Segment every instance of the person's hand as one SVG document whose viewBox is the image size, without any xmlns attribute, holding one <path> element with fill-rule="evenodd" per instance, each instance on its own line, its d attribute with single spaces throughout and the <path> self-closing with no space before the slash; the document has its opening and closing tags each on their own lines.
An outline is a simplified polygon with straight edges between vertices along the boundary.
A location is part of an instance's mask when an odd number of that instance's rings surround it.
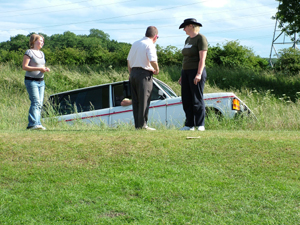
<svg viewBox="0 0 300 225">
<path fill-rule="evenodd" d="M 42 67 L 41 69 L 40 67 L 40 72 L 45 73 L 45 72 L 49 72 L 51 70 L 47 67 Z"/>
<path fill-rule="evenodd" d="M 178 81 L 178 82 L 181 86 L 181 76 Z"/>
<path fill-rule="evenodd" d="M 159 71 L 154 70 L 153 73 L 154 75 L 158 75 Z"/>
<path fill-rule="evenodd" d="M 201 79 L 201 75 L 199 74 L 197 74 L 194 79 L 194 84 L 197 85 L 198 81 L 199 83 Z"/>
</svg>

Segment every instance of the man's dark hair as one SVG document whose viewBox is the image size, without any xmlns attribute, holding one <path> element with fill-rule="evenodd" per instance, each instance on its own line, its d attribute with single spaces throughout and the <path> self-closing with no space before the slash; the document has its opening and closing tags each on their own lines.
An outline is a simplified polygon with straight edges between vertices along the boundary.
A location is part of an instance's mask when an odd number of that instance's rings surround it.
<svg viewBox="0 0 300 225">
<path fill-rule="evenodd" d="M 154 26 L 149 26 L 146 31 L 145 36 L 151 38 L 158 34 L 158 29 Z"/>
</svg>

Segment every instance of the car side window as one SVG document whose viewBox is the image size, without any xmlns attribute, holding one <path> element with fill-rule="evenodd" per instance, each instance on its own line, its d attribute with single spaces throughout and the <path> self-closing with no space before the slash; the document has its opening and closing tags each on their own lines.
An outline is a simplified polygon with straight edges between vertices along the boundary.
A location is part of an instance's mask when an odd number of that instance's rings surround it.
<svg viewBox="0 0 300 225">
<path fill-rule="evenodd" d="M 113 85 L 112 90 L 113 88 L 113 105 L 116 106 L 121 106 L 121 104 L 122 100 L 126 97 L 124 95 L 124 91 L 123 84 L 116 84 L 118 85 Z"/>
<path fill-rule="evenodd" d="M 131 94 L 130 83 L 129 81 L 124 81 L 121 83 L 117 83 L 119 84 L 112 85 L 112 90 L 113 106 L 121 106 L 121 103 L 124 98 L 132 99 L 130 98 L 132 98 Z"/>
<path fill-rule="evenodd" d="M 151 96 L 151 101 L 156 100 L 162 100 L 164 97 L 161 96 L 160 92 L 161 92 L 159 88 L 153 83 L 153 88 Z"/>
<path fill-rule="evenodd" d="M 84 112 L 94 110 L 104 109 L 109 107 L 109 86 L 101 86 L 99 87 L 95 87 L 87 89 L 79 90 L 71 92 L 59 94 L 52 97 L 52 101 L 54 108 L 58 110 L 59 113 L 63 115 L 70 114 L 78 112 Z"/>
<path fill-rule="evenodd" d="M 109 86 L 102 86 L 100 87 L 88 89 L 84 95 L 85 95 L 84 99 L 81 100 L 83 100 L 81 106 L 83 110 L 83 112 L 93 110 L 97 110 L 110 107 L 109 106 Z"/>
</svg>

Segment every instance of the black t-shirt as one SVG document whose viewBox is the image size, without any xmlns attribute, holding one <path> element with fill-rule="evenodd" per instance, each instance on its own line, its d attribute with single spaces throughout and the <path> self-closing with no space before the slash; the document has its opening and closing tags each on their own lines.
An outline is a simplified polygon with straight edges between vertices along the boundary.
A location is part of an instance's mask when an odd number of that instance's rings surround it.
<svg viewBox="0 0 300 225">
<path fill-rule="evenodd" d="M 208 51 L 208 44 L 207 40 L 205 36 L 201 34 L 199 34 L 193 38 L 188 37 L 185 42 L 185 45 L 183 49 L 182 48 L 182 53 L 184 57 L 183 60 L 183 64 L 182 68 L 185 70 L 190 69 L 197 69 L 198 67 L 200 58 L 199 57 L 199 51 L 204 50 Z"/>
</svg>

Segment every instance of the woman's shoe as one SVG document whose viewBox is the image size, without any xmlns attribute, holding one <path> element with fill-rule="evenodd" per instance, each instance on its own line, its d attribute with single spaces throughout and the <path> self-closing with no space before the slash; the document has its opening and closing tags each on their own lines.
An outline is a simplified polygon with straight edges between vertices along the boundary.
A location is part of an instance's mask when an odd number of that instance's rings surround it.
<svg viewBox="0 0 300 225">
<path fill-rule="evenodd" d="M 196 129 L 193 127 L 184 126 L 184 127 L 179 130 L 183 131 L 188 130 L 193 131 Z"/>
<path fill-rule="evenodd" d="M 203 126 L 199 126 L 198 129 L 198 131 L 205 131 L 205 127 Z"/>
</svg>

